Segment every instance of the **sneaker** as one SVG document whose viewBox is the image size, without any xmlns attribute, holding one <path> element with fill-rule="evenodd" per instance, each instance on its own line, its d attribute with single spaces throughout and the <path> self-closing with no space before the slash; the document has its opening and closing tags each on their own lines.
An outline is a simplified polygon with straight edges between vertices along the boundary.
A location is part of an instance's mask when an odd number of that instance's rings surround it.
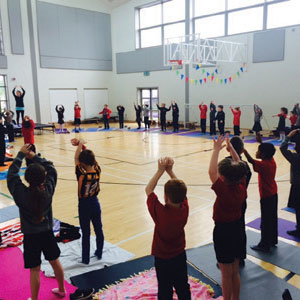
<svg viewBox="0 0 300 300">
<path fill-rule="evenodd" d="M 295 237 L 300 237 L 300 231 L 296 230 L 290 230 L 292 231 L 287 231 L 287 235 L 288 234 Z"/>
<path fill-rule="evenodd" d="M 98 260 L 101 260 L 102 258 L 102 252 L 101 255 L 98 255 L 96 250 L 95 253 L 94 253 Z"/>
<path fill-rule="evenodd" d="M 290 293 L 288 289 L 285 289 L 284 293 L 282 295 L 282 299 L 285 300 L 292 300 L 291 294 Z"/>
<path fill-rule="evenodd" d="M 263 252 L 268 253 L 270 252 L 270 248 L 264 247 L 263 247 L 258 244 L 259 245 L 250 246 L 251 249 L 255 251 L 259 251 Z"/>
<path fill-rule="evenodd" d="M 66 296 L 66 292 L 60 292 L 58 288 L 54 288 L 53 290 L 52 288 L 52 293 L 58 297 L 60 298 L 64 298 Z"/>
<path fill-rule="evenodd" d="M 93 295 L 95 291 L 94 288 L 90 288 L 92 289 L 82 290 L 83 289 L 78 289 L 72 294 L 70 294 L 70 300 L 88 299 L 90 299 Z"/>
</svg>

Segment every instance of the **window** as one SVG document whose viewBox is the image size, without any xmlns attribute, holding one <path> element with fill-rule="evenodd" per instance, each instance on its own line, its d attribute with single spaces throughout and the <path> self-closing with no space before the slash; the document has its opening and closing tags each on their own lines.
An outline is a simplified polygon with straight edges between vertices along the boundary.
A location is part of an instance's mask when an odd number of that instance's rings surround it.
<svg viewBox="0 0 300 300">
<path fill-rule="evenodd" d="M 219 15 L 197 19 L 195 22 L 195 33 L 199 33 L 200 34 L 200 38 L 209 38 L 223 36 L 225 35 L 225 15 L 223 14 L 224 15 Z"/>
<path fill-rule="evenodd" d="M 228 19 L 228 34 L 235 34 L 245 32 L 261 30 L 263 29 L 263 7 L 258 7 L 256 8 L 246 9 L 230 13 L 229 12 Z"/>
<path fill-rule="evenodd" d="M 158 89 L 156 88 L 140 88 L 142 89 L 138 89 L 138 92 L 139 102 L 142 106 L 148 104 L 150 109 L 150 120 L 154 120 L 154 121 L 158 122 L 159 117 L 159 113 L 157 108 L 157 104 L 159 104 L 158 97 Z"/>
<path fill-rule="evenodd" d="M 151 6 L 138 8 L 137 11 L 136 25 L 137 31 L 137 48 L 142 48 L 155 46 L 162 45 L 165 38 L 180 36 L 185 36 L 185 0 L 172 0 L 158 4 L 156 4 Z"/>
<path fill-rule="evenodd" d="M 230 10 L 245 7 L 254 5 L 258 4 L 262 4 L 266 1 L 264 0 L 228 0 L 228 10 Z"/>
<path fill-rule="evenodd" d="M 195 16 L 200 16 L 212 14 L 225 11 L 225 0 L 195 0 Z"/>
<path fill-rule="evenodd" d="M 8 101 L 7 84 L 7 80 L 5 75 L 0 75 L 0 111 L 1 113 L 7 109 L 9 108 L 8 105 Z"/>
<path fill-rule="evenodd" d="M 277 3 L 268 6 L 268 10 L 267 27 L 268 29 L 280 27 L 289 26 L 297 24 L 300 24 L 300 1 L 298 0 L 291 0 L 287 2 Z"/>
</svg>

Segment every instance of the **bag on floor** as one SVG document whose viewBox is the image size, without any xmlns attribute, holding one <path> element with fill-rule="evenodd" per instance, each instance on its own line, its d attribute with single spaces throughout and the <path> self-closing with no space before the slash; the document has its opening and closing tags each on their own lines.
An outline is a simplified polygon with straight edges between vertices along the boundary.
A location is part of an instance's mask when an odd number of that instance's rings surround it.
<svg viewBox="0 0 300 300">
<path fill-rule="evenodd" d="M 81 234 L 79 232 L 80 228 L 63 222 L 60 222 L 60 229 L 59 234 L 56 238 L 57 242 L 62 242 L 66 243 L 80 238 L 81 236 Z"/>
</svg>

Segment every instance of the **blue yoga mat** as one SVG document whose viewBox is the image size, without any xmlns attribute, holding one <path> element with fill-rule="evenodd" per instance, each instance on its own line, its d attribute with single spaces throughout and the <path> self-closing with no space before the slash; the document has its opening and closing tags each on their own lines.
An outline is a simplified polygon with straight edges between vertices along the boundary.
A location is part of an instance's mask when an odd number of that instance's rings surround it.
<svg viewBox="0 0 300 300">
<path fill-rule="evenodd" d="M 83 128 L 81 128 L 79 132 L 85 132 L 85 129 Z M 72 129 L 73 134 L 75 131 L 75 129 Z"/>
<path fill-rule="evenodd" d="M 7 178 L 8 170 L 7 170 L 0 172 L 0 180 L 6 180 Z M 20 176 L 23 176 L 25 173 L 26 167 L 23 168 L 22 167 L 19 173 Z"/>
<path fill-rule="evenodd" d="M 95 132 L 99 131 L 99 128 L 97 127 L 95 128 L 88 128 L 84 131 L 87 132 Z"/>
<path fill-rule="evenodd" d="M 295 214 L 296 212 L 294 208 L 288 207 L 284 207 L 286 208 L 282 208 L 282 210 Z"/>
<path fill-rule="evenodd" d="M 8 221 L 19 217 L 19 210 L 17 206 L 15 205 L 11 205 L 13 206 L 10 206 L 0 209 L 0 223 Z"/>
</svg>

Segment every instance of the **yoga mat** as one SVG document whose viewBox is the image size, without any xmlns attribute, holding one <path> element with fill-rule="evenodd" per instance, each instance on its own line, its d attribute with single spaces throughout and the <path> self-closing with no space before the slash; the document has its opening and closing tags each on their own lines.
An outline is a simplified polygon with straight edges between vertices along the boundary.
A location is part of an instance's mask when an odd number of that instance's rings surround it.
<svg viewBox="0 0 300 300">
<path fill-rule="evenodd" d="M 107 132 L 116 130 L 116 129 L 112 127 L 108 129 L 101 128 L 103 129 L 98 128 L 97 132 L 98 131 L 107 131 Z"/>
<path fill-rule="evenodd" d="M 247 249 L 247 253 L 262 260 L 270 263 L 279 267 L 283 269 L 288 270 L 296 274 L 300 274 L 300 260 L 298 259 L 300 256 L 300 248 L 281 241 L 278 241 L 277 247 L 273 247 L 270 253 L 266 253 L 259 251 L 255 251 L 250 248 L 251 245 L 256 245 L 260 240 L 260 234 L 251 230 L 247 230 L 247 242 L 248 244 Z"/>
<path fill-rule="evenodd" d="M 71 242 L 65 243 L 58 243 L 61 253 L 60 260 L 63 266 L 65 273 L 65 279 L 68 280 L 73 276 L 85 273 L 91 271 L 96 270 L 132 259 L 135 255 L 125 250 L 107 242 L 104 242 L 104 248 L 102 258 L 101 260 L 98 260 L 94 253 L 96 249 L 96 239 L 93 235 L 90 238 L 90 250 L 91 256 L 89 265 L 83 264 L 81 263 L 82 259 L 81 253 L 82 255 L 81 239 L 78 239 Z M 53 270 L 46 260 L 42 259 L 41 269 L 45 274 L 45 276 L 50 277 L 54 276 Z M 19 248 L 23 249 L 23 244 Z"/>
<path fill-rule="evenodd" d="M 8 169 L 4 170 L 6 171 L 0 172 L 0 180 L 5 180 L 7 179 Z M 25 174 L 26 167 L 24 167 L 20 169 L 19 175 L 22 176 Z"/>
<path fill-rule="evenodd" d="M 66 128 L 64 129 L 63 129 L 62 133 L 60 129 L 55 129 L 55 133 L 58 134 L 69 134 L 70 133 Z"/>
<path fill-rule="evenodd" d="M 30 280 L 30 272 L 28 269 L 24 269 L 23 255 L 20 249 L 16 247 L 12 248 L 8 248 L 4 250 L 0 251 L 0 262 L 1 260 L 0 269 L 0 298 L 4 300 L 10 300 L 14 299 L 23 300 L 27 300 L 31 296 L 30 289 L 29 278 Z M 40 272 L 41 283 L 40 284 L 39 299 L 46 300 L 57 300 L 58 298 L 52 294 L 51 290 L 57 287 L 57 281 L 53 278 L 48 278 L 44 276 L 42 272 Z M 67 291 L 67 295 L 74 292 L 77 289 L 75 287 L 66 282 L 65 281 L 65 286 Z M 68 295 L 67 297 L 64 299 L 68 299 Z"/>
<path fill-rule="evenodd" d="M 147 256 L 127 262 L 118 264 L 107 268 L 90 272 L 80 275 L 71 278 L 71 283 L 81 289 L 95 288 L 96 290 L 104 288 L 107 285 L 113 284 L 121 279 L 124 279 L 154 267 L 154 260 L 153 256 Z M 192 266 L 188 264 L 188 273 L 189 275 L 199 279 L 203 282 L 210 285 L 214 289 L 216 296 L 221 296 L 221 288 L 205 276 Z"/>
<path fill-rule="evenodd" d="M 289 235 L 288 235 L 286 231 L 291 230 L 295 230 L 296 228 L 296 223 L 279 218 L 278 219 L 278 236 L 288 239 L 293 241 L 300 242 L 300 237 L 296 237 Z M 253 221 L 247 224 L 247 226 L 255 229 L 260 230 L 261 219 L 259 218 L 258 218 Z"/>
<path fill-rule="evenodd" d="M 4 208 L 0 209 L 0 223 L 7 222 L 5 221 L 11 220 L 17 218 L 19 218 L 19 210 L 17 206 L 16 205 L 12 205 Z"/>
<path fill-rule="evenodd" d="M 282 208 L 282 210 L 295 214 L 296 212 L 294 208 L 288 207 L 284 207 L 286 208 Z"/>
<path fill-rule="evenodd" d="M 95 128 L 88 128 L 84 131 L 87 132 L 95 132 L 99 131 L 99 128 L 97 127 Z"/>
<path fill-rule="evenodd" d="M 83 128 L 81 128 L 78 133 L 81 132 L 85 132 L 85 129 Z M 72 129 L 72 133 L 76 132 L 75 131 L 75 129 Z"/>
<path fill-rule="evenodd" d="M 258 300 L 265 299 L 280 300 L 285 289 L 289 289 L 293 298 L 293 300 L 300 299 L 300 290 L 289 284 L 283 280 L 277 277 L 272 273 L 265 270 L 264 269 L 248 260 L 245 260 L 245 267 L 240 268 L 241 283 L 240 296 L 240 300 Z M 221 272 L 216 266 L 216 260 L 213 243 L 197 248 L 187 250 L 187 257 L 189 261 L 218 283 L 221 284 Z"/>
</svg>

